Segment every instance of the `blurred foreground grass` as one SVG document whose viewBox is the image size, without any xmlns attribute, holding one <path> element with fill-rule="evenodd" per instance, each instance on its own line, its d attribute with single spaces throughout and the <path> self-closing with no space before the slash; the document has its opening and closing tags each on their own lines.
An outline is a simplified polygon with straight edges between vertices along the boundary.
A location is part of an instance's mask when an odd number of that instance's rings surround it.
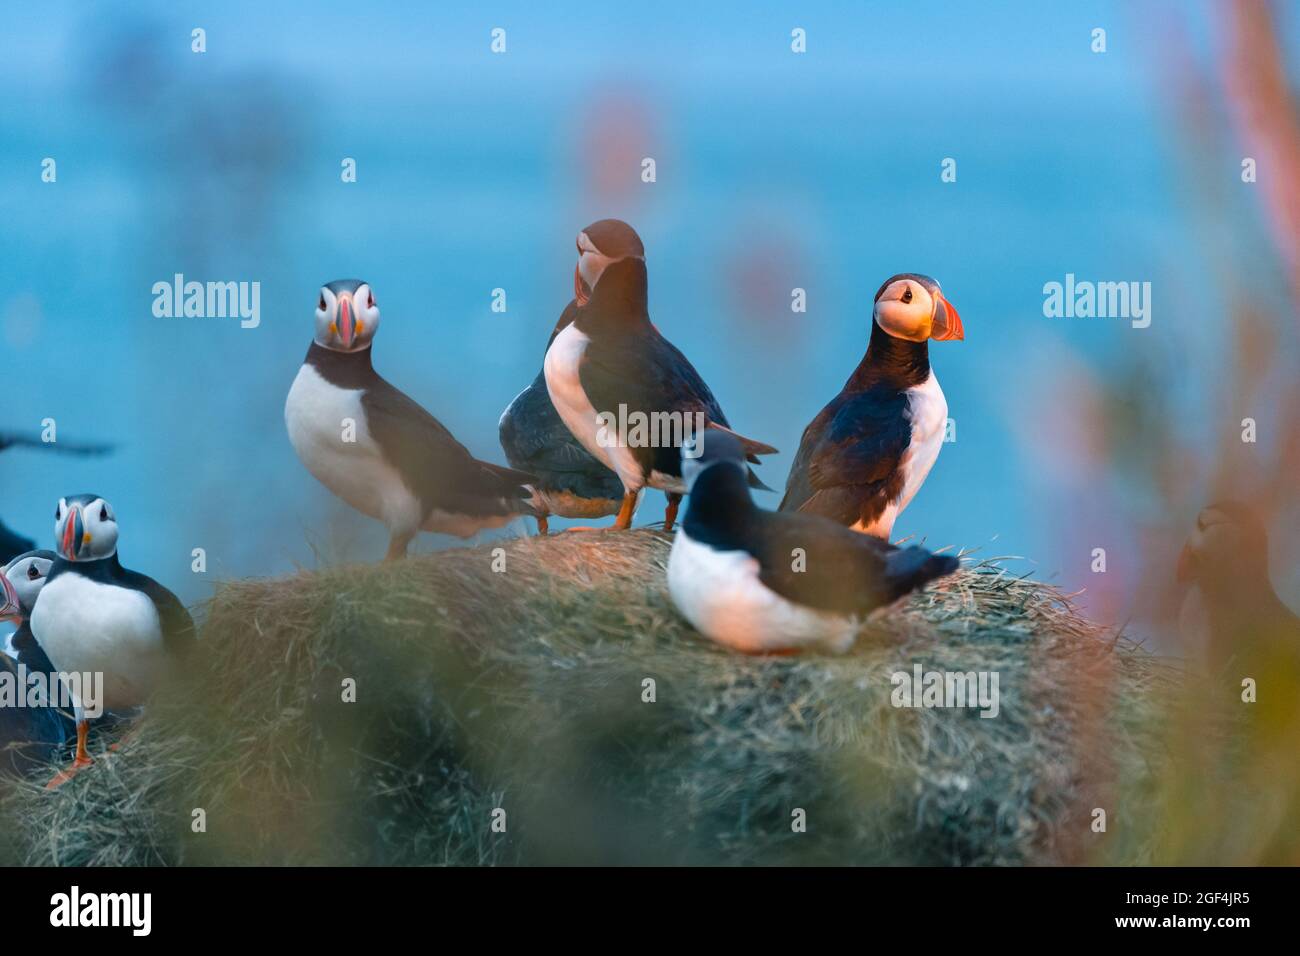
<svg viewBox="0 0 1300 956">
<path fill-rule="evenodd" d="M 1180 763 L 1167 731 L 1182 705 L 1178 671 L 1085 621 L 1054 588 L 1005 575 L 993 562 L 974 565 L 866 626 L 855 650 L 845 657 L 746 658 L 708 644 L 679 619 L 662 588 L 670 538 L 643 531 L 523 539 L 503 544 L 505 571 L 493 571 L 493 546 L 440 552 L 394 565 L 360 566 L 224 585 L 204 612 L 203 643 L 186 678 L 157 696 L 134 736 L 112 754 L 103 735 L 95 740 L 96 764 L 58 792 L 12 783 L 0 797 L 0 862 L 56 864 L 157 864 L 874 863 L 1177 862 L 1195 856 L 1206 841 L 1170 838 L 1169 786 Z M 994 720 L 974 711 L 891 707 L 891 672 L 924 669 L 999 671 L 1002 708 Z M 1295 794 L 1241 793 L 1275 807 Z M 1092 832 L 1094 807 L 1107 810 L 1107 833 Z M 1213 788 L 1214 768 L 1199 767 L 1194 785 Z M 206 812 L 206 833 L 191 831 L 194 809 Z M 344 679 L 356 680 L 356 702 L 343 702 Z M 795 809 L 806 811 L 806 833 L 791 827 Z M 504 809 L 505 833 L 491 829 L 496 808 Z M 1236 733 L 1204 707 L 1199 718 Z M 655 681 L 655 702 L 642 700 L 647 677 Z"/>
</svg>

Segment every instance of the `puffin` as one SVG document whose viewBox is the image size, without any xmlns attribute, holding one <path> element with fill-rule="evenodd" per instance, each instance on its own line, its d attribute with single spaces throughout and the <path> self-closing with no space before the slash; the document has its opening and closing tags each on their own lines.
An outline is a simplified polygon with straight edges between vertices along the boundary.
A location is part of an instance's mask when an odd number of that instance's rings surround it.
<svg viewBox="0 0 1300 956">
<path fill-rule="evenodd" d="M 1239 677 L 1280 678 L 1282 666 L 1288 662 L 1295 685 L 1300 686 L 1296 665 L 1300 658 L 1300 618 L 1279 598 L 1270 581 L 1267 531 L 1257 515 L 1243 503 L 1226 499 L 1202 509 L 1178 559 L 1175 578 L 1185 589 L 1179 613 L 1179 628 L 1189 645 L 1202 657 L 1210 673 L 1217 676 L 1229 669 L 1235 677 L 1226 685 L 1234 694 L 1240 691 Z"/>
<path fill-rule="evenodd" d="M 777 453 L 775 447 L 735 433 L 709 387 L 687 358 L 651 324 L 648 309 L 648 279 L 643 246 L 634 229 L 620 220 L 603 219 L 580 231 L 576 241 L 579 257 L 574 276 L 576 310 L 573 320 L 553 337 L 546 354 L 543 371 L 548 393 L 564 425 L 586 450 L 618 474 L 624 495 L 613 529 L 629 529 L 640 494 L 647 487 L 662 489 L 668 497 L 664 531 L 672 531 L 685 487 L 682 477 L 680 448 L 699 422 L 705 430 L 736 435 L 750 462 L 758 463 L 758 456 Z M 678 422 L 640 445 L 609 434 L 607 415 L 628 422 L 636 414 L 648 420 Z M 747 478 L 753 487 L 769 490 L 747 467 Z"/>
<path fill-rule="evenodd" d="M 717 643 L 749 654 L 794 653 L 810 648 L 839 654 L 849 649 L 863 618 L 959 568 L 956 557 L 934 554 L 918 546 L 900 548 L 873 536 L 859 534 L 816 514 L 765 511 L 753 503 L 747 477 L 745 445 L 730 434 L 709 431 L 693 440 L 698 446 L 692 456 L 683 453 L 682 470 L 689 494 L 685 517 L 673 541 L 667 569 L 668 592 L 675 606 L 698 631 Z"/>
<path fill-rule="evenodd" d="M 113 445 L 98 443 L 46 442 L 39 437 L 27 434 L 0 432 L 0 452 L 15 448 L 28 448 L 60 452 L 85 456 L 105 454 L 113 450 Z M 0 521 L 0 563 L 9 562 L 19 555 L 27 553 L 35 548 L 35 542 L 13 530 Z"/>
<path fill-rule="evenodd" d="M 55 671 L 44 651 L 36 641 L 30 627 L 30 615 L 57 555 L 49 550 L 35 550 L 16 556 L 0 570 L 0 621 L 18 625 L 12 637 L 13 655 L 0 654 L 0 671 L 7 671 L 16 688 L 29 674 L 52 675 Z M 76 733 L 72 717 L 49 701 L 41 703 L 28 699 L 23 707 L 0 705 L 0 773 L 11 772 L 18 774 L 49 763 L 57 750 Z"/>
<path fill-rule="evenodd" d="M 544 371 L 539 371 L 533 382 L 513 399 L 500 417 L 498 429 L 500 442 L 510 467 L 536 475 L 536 481 L 529 486 L 532 494 L 530 503 L 536 514 L 539 535 L 548 534 L 548 515 L 589 519 L 618 514 L 622 500 L 622 484 L 616 474 L 586 451 L 568 430 L 556 411 L 547 392 Z M 574 320 L 578 305 L 575 299 L 565 308 L 548 341 L 547 348 L 557 335 Z"/>
<path fill-rule="evenodd" d="M 431 414 L 376 373 L 370 353 L 381 315 L 370 285 L 360 279 L 333 280 L 320 288 L 316 307 L 314 339 L 287 396 L 284 413 L 289 438 L 302 463 L 328 489 L 356 510 L 385 524 L 391 538 L 385 560 L 404 558 L 411 541 L 420 530 L 445 533 L 464 538 L 533 513 L 528 485 L 536 480 L 532 474 L 478 460 Z"/>
<path fill-rule="evenodd" d="M 897 517 L 913 499 L 938 457 L 944 438 L 948 405 L 929 362 L 928 341 L 964 340 L 961 319 L 934 279 L 911 272 L 890 277 L 875 294 L 871 334 L 866 354 L 840 391 L 806 427 L 789 475 L 780 510 L 819 515 L 861 532 L 888 540 Z"/>
<path fill-rule="evenodd" d="M 196 641 L 193 619 L 177 596 L 154 579 L 123 567 L 117 554 L 118 526 L 112 505 L 99 494 L 79 494 L 59 499 L 54 513 L 57 553 L 30 618 L 31 632 L 57 672 L 103 674 L 102 703 L 105 710 L 120 712 L 140 707 L 165 677 L 172 663 L 182 660 Z M 48 784 L 55 788 L 92 761 L 87 752 L 88 719 L 81 701 L 74 699 L 76 749 L 72 766 Z"/>
</svg>

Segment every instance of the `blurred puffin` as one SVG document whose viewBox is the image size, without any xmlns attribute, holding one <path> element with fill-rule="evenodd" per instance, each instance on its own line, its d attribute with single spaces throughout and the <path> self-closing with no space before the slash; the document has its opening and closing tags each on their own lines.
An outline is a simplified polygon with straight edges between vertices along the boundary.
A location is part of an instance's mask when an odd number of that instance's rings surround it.
<svg viewBox="0 0 1300 956">
<path fill-rule="evenodd" d="M 502 526 L 521 514 L 532 514 L 526 485 L 534 476 L 475 459 L 436 418 L 377 374 L 372 366 L 371 345 L 381 317 L 370 286 L 362 280 L 337 280 L 322 287 L 317 302 L 314 339 L 289 392 L 284 409 L 290 442 L 309 471 L 336 495 L 358 511 L 384 523 L 391 535 L 386 560 L 404 557 L 410 541 L 420 529 L 468 538 L 482 529 Z"/>
<path fill-rule="evenodd" d="M 548 530 L 548 516 L 553 514 L 571 518 L 597 518 L 618 513 L 622 499 L 622 484 L 616 474 L 589 454 L 568 430 L 555 410 L 547 391 L 544 372 L 539 371 L 533 383 L 517 395 L 503 413 L 499 422 L 499 440 L 511 467 L 533 474 L 531 505 L 536 513 L 539 533 L 545 535 Z M 573 321 L 578 307 L 575 299 L 566 307 L 550 337 L 547 348 L 559 332 Z"/>
<path fill-rule="evenodd" d="M 86 456 L 105 454 L 112 450 L 112 445 L 62 442 L 47 442 L 38 437 L 11 433 L 0 433 L 0 453 L 12 448 L 31 448 Z M 0 520 L 0 563 L 12 560 L 15 556 L 29 552 L 35 547 L 35 542 L 11 530 Z"/>
<path fill-rule="evenodd" d="M 683 458 L 682 468 L 690 495 L 683 523 L 674 540 L 667 570 L 668 591 L 676 607 L 701 633 L 721 644 L 749 653 L 775 653 L 816 647 L 838 653 L 849 649 L 862 617 L 957 569 L 956 557 L 935 555 L 919 547 L 900 548 L 874 537 L 857 534 L 817 515 L 764 511 L 753 504 L 747 482 L 744 446 L 731 435 L 710 431 L 698 438 L 700 456 Z M 802 552 L 804 565 L 797 571 L 792 558 Z"/>
<path fill-rule="evenodd" d="M 51 567 L 30 619 L 32 633 L 56 670 L 65 673 L 103 673 L 103 707 L 112 711 L 128 710 L 142 705 L 163 677 L 169 662 L 187 652 L 195 640 L 193 619 L 175 594 L 153 579 L 122 567 L 117 554 L 118 527 L 112 506 L 101 496 L 85 493 L 58 500 L 55 529 L 58 556 Z M 65 782 L 73 773 L 92 762 L 85 747 L 89 724 L 81 701 L 74 701 L 77 743 L 73 767 L 50 782 L 51 788 Z"/>
<path fill-rule="evenodd" d="M 1202 654 L 1211 672 L 1217 674 L 1230 665 L 1244 676 L 1253 670 L 1268 671 L 1277 678 L 1277 663 L 1291 661 L 1292 671 L 1300 657 L 1300 618 L 1281 601 L 1270 583 L 1267 532 L 1258 517 L 1244 504 L 1224 500 L 1202 510 L 1177 562 L 1176 579 L 1188 587 L 1179 614 L 1180 629 L 1191 645 Z"/>
<path fill-rule="evenodd" d="M 672 530 L 684 487 L 681 470 L 680 438 L 657 447 L 633 446 L 609 439 L 599 416 L 642 413 L 651 421 L 665 413 L 681 415 L 686 423 L 699 413 L 707 430 L 734 433 L 711 390 L 683 354 L 658 332 L 648 315 L 648 282 L 643 245 L 634 230 L 621 220 L 605 219 L 586 227 L 577 236 L 578 261 L 574 277 L 577 308 L 574 319 L 553 338 L 544 361 L 544 376 L 551 401 L 568 430 L 591 454 L 617 472 L 623 488 L 623 500 L 613 529 L 629 528 L 639 495 L 646 486 L 663 490 L 669 495 L 664 530 Z M 758 455 L 776 453 L 772 446 L 737 435 L 749 461 L 758 462 Z M 747 478 L 753 486 L 769 491 L 750 471 Z"/>
<path fill-rule="evenodd" d="M 25 675 L 51 675 L 55 671 L 44 651 L 36 641 L 30 627 L 30 616 L 56 556 L 52 551 L 38 550 L 18 555 L 0 570 L 0 621 L 16 623 L 17 628 L 10 642 L 15 655 L 0 654 L 0 670 L 8 671 L 14 682 L 25 678 L 19 667 L 25 668 Z M 76 733 L 72 717 L 48 701 L 43 705 L 28 700 L 25 706 L 0 706 L 0 772 L 11 770 L 19 773 L 49 763 L 57 749 Z"/>
<path fill-rule="evenodd" d="M 948 406 L 930 365 L 927 342 L 965 339 L 960 317 L 932 278 L 911 273 L 895 275 L 886 281 L 875 295 L 872 329 L 867 352 L 839 394 L 806 426 L 779 510 L 818 514 L 856 530 L 888 540 L 896 519 L 916 494 L 938 456 L 944 437 Z"/>
</svg>

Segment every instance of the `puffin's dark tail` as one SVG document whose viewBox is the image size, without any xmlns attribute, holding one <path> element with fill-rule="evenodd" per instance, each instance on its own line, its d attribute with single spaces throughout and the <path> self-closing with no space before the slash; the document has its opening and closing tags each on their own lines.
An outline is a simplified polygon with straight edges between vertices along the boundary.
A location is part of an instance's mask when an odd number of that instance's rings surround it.
<svg viewBox="0 0 1300 956">
<path fill-rule="evenodd" d="M 897 598 L 920 588 L 932 581 L 952 573 L 958 569 L 960 563 L 956 557 L 948 555 L 935 555 L 918 546 L 892 551 L 885 559 L 885 578 L 893 598 Z"/>
<path fill-rule="evenodd" d="M 761 481 L 752 469 L 747 468 L 748 480 L 749 487 L 755 489 L 764 491 L 773 492 L 774 490 Z"/>
<path fill-rule="evenodd" d="M 734 437 L 740 442 L 747 460 L 753 463 L 758 463 L 758 456 L 779 453 L 775 447 L 749 438 L 713 421 L 708 421 L 707 427 L 721 431 Z"/>
<path fill-rule="evenodd" d="M 521 486 L 538 482 L 537 476 L 530 473 L 486 462 L 478 461 L 479 465 L 493 476 L 500 480 L 503 484 Z M 523 497 L 530 497 L 521 487 L 520 489 Z"/>
<path fill-rule="evenodd" d="M 509 503 L 511 512 L 536 517 L 538 513 L 532 503 L 534 492 L 530 486 L 535 486 L 538 482 L 537 477 L 526 472 L 493 464 L 488 462 L 478 461 L 480 465 L 491 479 L 496 479 L 498 488 L 491 489 L 502 496 Z"/>
</svg>

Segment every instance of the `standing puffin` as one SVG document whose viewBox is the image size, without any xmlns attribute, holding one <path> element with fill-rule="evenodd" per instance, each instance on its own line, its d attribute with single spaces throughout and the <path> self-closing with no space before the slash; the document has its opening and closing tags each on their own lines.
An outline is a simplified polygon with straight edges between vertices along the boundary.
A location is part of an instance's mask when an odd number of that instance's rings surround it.
<svg viewBox="0 0 1300 956">
<path fill-rule="evenodd" d="M 358 511 L 384 523 L 391 535 L 386 560 L 404 558 L 410 541 L 420 529 L 468 538 L 482 529 L 502 526 L 521 514 L 532 514 L 526 485 L 534 476 L 475 459 L 436 418 L 377 374 L 372 365 L 371 346 L 381 317 L 370 286 L 362 280 L 336 280 L 321 287 L 316 310 L 314 339 L 287 397 L 284 417 L 292 446 L 309 471 L 335 494 Z"/>
<path fill-rule="evenodd" d="M 57 554 L 30 619 L 32 633 L 57 672 L 103 674 L 103 708 L 117 712 L 140 706 L 163 678 L 169 662 L 187 652 L 195 640 L 193 621 L 183 604 L 171 591 L 149 577 L 122 567 L 117 555 L 118 527 L 112 506 L 101 495 L 83 494 L 60 499 L 55 509 Z M 50 782 L 55 787 L 91 761 L 86 749 L 88 721 L 81 702 L 74 699 L 77 744 L 73 767 Z"/>
<path fill-rule="evenodd" d="M 112 445 L 89 443 L 48 442 L 37 436 L 12 433 L 0 433 L 0 452 L 15 448 L 27 448 L 87 456 L 105 454 L 112 450 Z M 31 551 L 36 545 L 33 541 L 11 530 L 0 520 L 0 563 L 8 562 L 18 555 Z"/>
<path fill-rule="evenodd" d="M 539 533 L 545 535 L 548 530 L 548 516 L 554 514 L 571 518 L 597 518 L 618 513 L 622 499 L 622 484 L 616 474 L 589 454 L 568 430 L 555 410 L 547 391 L 544 372 L 539 371 L 533 383 L 517 395 L 503 413 L 499 422 L 499 440 L 511 467 L 534 474 L 537 480 L 531 485 L 531 505 L 536 513 Z M 548 341 L 548 349 L 557 334 L 573 321 L 578 307 L 575 299 L 566 307 Z"/>
<path fill-rule="evenodd" d="M 679 448 L 698 417 L 709 431 L 730 432 L 729 423 L 708 386 L 683 354 L 662 336 L 651 323 L 648 312 L 648 280 L 642 243 L 633 229 L 619 220 L 605 219 L 588 226 L 576 237 L 579 258 L 575 271 L 575 295 L 578 306 L 573 320 L 554 337 L 545 356 L 544 375 L 551 400 L 568 430 L 590 453 L 617 473 L 623 488 L 623 500 L 613 529 L 628 529 L 640 494 L 645 487 L 659 488 L 669 495 L 664 529 L 671 532 L 684 488 Z M 609 435 L 603 416 L 631 416 L 639 414 L 651 422 L 678 419 L 678 429 L 669 428 L 640 444 Z M 748 460 L 757 463 L 759 455 L 776 453 L 772 446 L 740 436 Z M 747 478 L 753 486 L 769 491 L 750 471 Z"/>
<path fill-rule="evenodd" d="M 25 675 L 53 675 L 54 669 L 45 653 L 33 636 L 30 626 L 31 613 L 57 555 L 53 551 L 38 550 L 18 555 L 0 570 L 0 622 L 11 622 L 18 625 L 11 642 L 14 655 L 0 654 L 0 671 L 7 671 L 14 681 L 23 680 Z M 71 717 L 48 700 L 42 704 L 29 699 L 24 706 L 0 704 L 0 773 L 11 770 L 20 773 L 49 762 L 57 748 L 72 737 L 76 727 Z"/>
<path fill-rule="evenodd" d="M 957 569 L 957 558 L 932 554 L 920 547 L 900 548 L 874 537 L 857 534 L 816 515 L 765 511 L 752 504 L 742 444 L 729 434 L 708 431 L 699 440 L 702 454 L 695 458 L 684 457 L 682 467 L 690 495 L 684 520 L 673 542 L 667 570 L 668 591 L 676 607 L 704 635 L 721 644 L 749 653 L 776 653 L 816 647 L 838 653 L 848 650 L 862 617 Z"/>
<path fill-rule="evenodd" d="M 944 439 L 948 406 L 929 363 L 928 341 L 963 340 L 964 334 L 960 317 L 932 278 L 911 273 L 895 275 L 884 283 L 875 296 L 872 331 L 867 352 L 839 394 L 806 426 L 779 510 L 818 514 L 855 530 L 888 540 L 897 517 L 914 497 L 937 458 Z"/>
</svg>

